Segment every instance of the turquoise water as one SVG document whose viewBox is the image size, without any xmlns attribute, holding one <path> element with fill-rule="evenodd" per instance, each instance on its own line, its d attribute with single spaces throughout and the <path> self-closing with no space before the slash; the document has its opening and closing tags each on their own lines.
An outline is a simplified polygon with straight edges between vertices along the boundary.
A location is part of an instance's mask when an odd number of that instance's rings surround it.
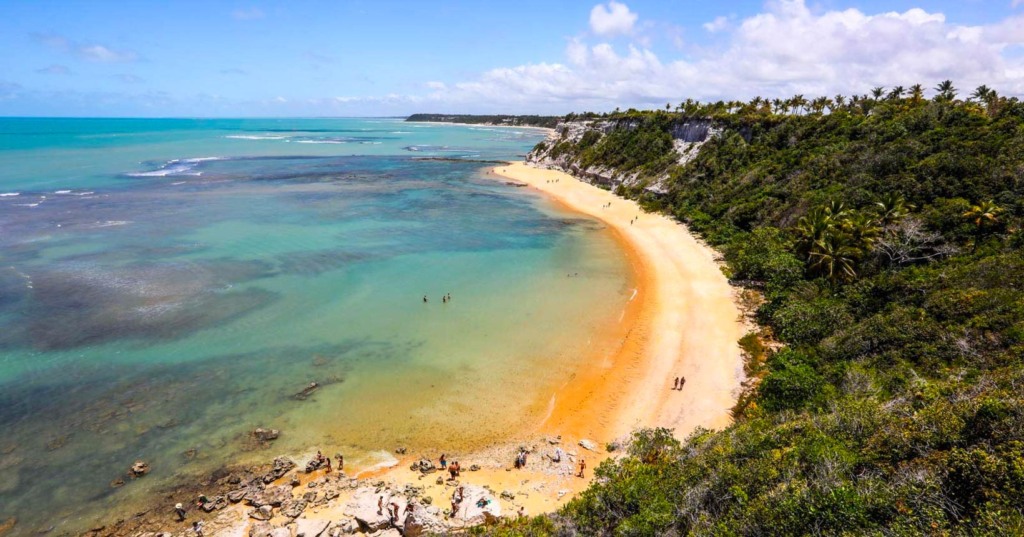
<svg viewBox="0 0 1024 537">
<path fill-rule="evenodd" d="M 572 375 L 599 327 L 617 317 L 628 296 L 628 266 L 616 243 L 600 223 L 561 211 L 538 196 L 495 180 L 482 160 L 516 160 L 544 135 L 527 129 L 411 124 L 391 119 L 211 120 L 0 119 L 0 442 L 0 521 L 17 516 L 16 535 L 54 526 L 57 533 L 78 531 L 111 511 L 149 502 L 163 487 L 234 462 L 263 462 L 282 452 L 298 457 L 315 449 L 344 452 L 351 464 L 369 466 L 388 459 L 386 453 L 401 445 L 414 452 L 471 449 L 540 423 L 552 390 Z M 115 489 L 108 486 L 138 458 L 152 463 L 152 475 Z M 258 425 L 282 429 L 282 437 L 269 449 L 255 449 L 246 434 Z M 314 380 L 322 386 L 309 399 L 297 400 L 291 396 Z"/>
</svg>

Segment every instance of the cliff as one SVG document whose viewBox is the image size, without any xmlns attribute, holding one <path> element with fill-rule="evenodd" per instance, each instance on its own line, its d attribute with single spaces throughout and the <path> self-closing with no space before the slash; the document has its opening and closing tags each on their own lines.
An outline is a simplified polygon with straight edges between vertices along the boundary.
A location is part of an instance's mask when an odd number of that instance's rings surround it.
<svg viewBox="0 0 1024 537">
<path fill-rule="evenodd" d="M 643 117 L 560 121 L 546 142 L 539 144 L 527 155 L 527 161 L 538 166 L 563 170 L 590 183 L 612 188 L 620 186 L 641 187 L 652 193 L 662 194 L 667 191 L 665 185 L 672 167 L 684 165 L 697 156 L 702 145 L 723 132 L 723 127 L 709 118 L 674 118 L 667 120 L 647 115 Z M 637 153 L 638 149 L 644 154 L 618 159 L 628 153 Z"/>
</svg>

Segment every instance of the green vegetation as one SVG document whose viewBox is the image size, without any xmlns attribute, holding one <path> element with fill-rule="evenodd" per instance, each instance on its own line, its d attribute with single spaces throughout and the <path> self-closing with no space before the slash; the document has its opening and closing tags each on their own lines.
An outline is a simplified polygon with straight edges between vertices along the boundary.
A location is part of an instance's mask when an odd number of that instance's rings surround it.
<svg viewBox="0 0 1024 537">
<path fill-rule="evenodd" d="M 737 422 L 723 432 L 696 431 L 682 444 L 660 429 L 639 431 L 626 457 L 601 464 L 594 484 L 555 516 L 511 523 L 493 530 L 498 535 L 1020 535 L 1024 533 L 1024 240 L 1024 104 L 981 87 L 963 101 L 951 83 L 943 82 L 932 99 L 924 99 L 922 87 L 877 89 L 865 96 L 702 104 L 687 100 L 674 111 L 612 113 L 607 120 L 641 119 L 642 128 L 622 129 L 561 148 L 568 158 L 626 169 L 644 167 L 631 152 L 638 146 L 662 166 L 661 146 L 650 143 L 682 121 L 706 118 L 722 128 L 689 163 L 665 166 L 667 194 L 655 195 L 638 185 L 618 190 L 686 222 L 724 253 L 734 279 L 763 290 L 765 300 L 757 318 L 785 347 L 773 352 L 744 337 L 747 353 L 768 353 L 753 399 L 738 408 Z"/>
<path fill-rule="evenodd" d="M 506 126 L 526 126 L 554 128 L 561 118 L 554 116 L 520 115 L 471 115 L 449 114 L 427 114 L 421 113 L 409 116 L 405 121 L 412 122 L 432 122 L 455 123 L 476 124 Z"/>
</svg>

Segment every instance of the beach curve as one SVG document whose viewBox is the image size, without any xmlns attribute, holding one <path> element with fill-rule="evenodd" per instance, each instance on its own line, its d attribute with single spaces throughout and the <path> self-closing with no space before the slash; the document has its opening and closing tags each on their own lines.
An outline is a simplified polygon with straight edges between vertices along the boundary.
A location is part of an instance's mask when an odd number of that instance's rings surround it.
<svg viewBox="0 0 1024 537">
<path fill-rule="evenodd" d="M 732 290 L 715 260 L 716 253 L 690 233 L 684 225 L 664 215 L 643 212 L 635 202 L 579 180 L 562 171 L 532 167 L 523 161 L 496 167 L 492 171 L 500 177 L 526 184 L 570 209 L 594 217 L 608 226 L 624 245 L 637 274 L 635 296 L 623 317 L 621 347 L 614 358 L 588 368 L 591 378 L 572 379 L 558 394 L 555 406 L 541 429 L 611 441 L 644 426 L 671 428 L 680 440 L 699 427 L 719 429 L 732 423 L 730 411 L 740 392 L 743 379 L 743 360 L 738 341 L 744 332 L 744 324 Z M 686 378 L 683 390 L 673 390 L 676 377 Z"/>
</svg>

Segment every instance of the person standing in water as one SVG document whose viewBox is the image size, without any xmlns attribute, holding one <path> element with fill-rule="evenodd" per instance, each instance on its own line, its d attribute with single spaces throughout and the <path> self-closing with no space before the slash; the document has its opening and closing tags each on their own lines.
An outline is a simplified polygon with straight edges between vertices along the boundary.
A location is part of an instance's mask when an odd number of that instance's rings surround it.
<svg viewBox="0 0 1024 537">
<path fill-rule="evenodd" d="M 423 301 L 424 303 L 428 303 L 428 299 L 427 295 L 424 295 L 423 297 Z"/>
</svg>

